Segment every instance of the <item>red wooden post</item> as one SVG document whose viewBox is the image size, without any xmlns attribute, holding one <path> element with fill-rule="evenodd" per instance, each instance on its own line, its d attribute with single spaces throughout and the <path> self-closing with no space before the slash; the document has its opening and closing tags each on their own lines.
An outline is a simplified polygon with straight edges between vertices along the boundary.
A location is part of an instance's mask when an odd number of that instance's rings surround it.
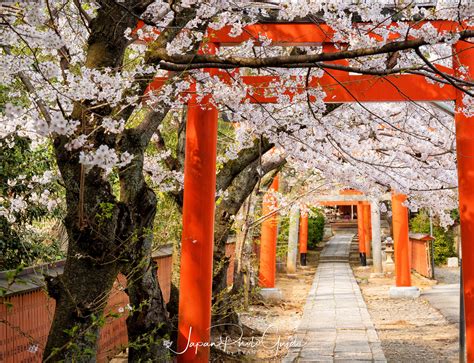
<svg viewBox="0 0 474 363">
<path fill-rule="evenodd" d="M 307 247 L 308 235 L 308 212 L 304 211 L 303 210 L 300 216 L 299 237 L 299 246 L 300 258 L 300 262 L 302 266 L 306 266 Z"/>
<path fill-rule="evenodd" d="M 363 206 L 362 206 L 364 218 L 364 236 L 365 250 L 366 256 L 367 258 L 371 257 L 371 240 L 372 242 L 371 233 L 371 211 L 370 204 L 366 202 L 363 202 Z"/>
<path fill-rule="evenodd" d="M 358 201 L 357 206 L 357 216 L 358 228 L 359 248 L 359 252 L 361 264 L 362 266 L 366 266 L 366 253 L 365 238 L 364 224 L 365 226 L 364 217 L 364 212 L 363 203 Z"/>
<path fill-rule="evenodd" d="M 462 267 L 465 316 L 466 346 L 467 362 L 474 362 L 474 191 L 474 117 L 466 117 L 462 112 L 462 108 L 464 107 L 463 98 L 466 95 L 457 89 L 456 94 L 456 112 L 455 116 L 456 128 L 458 175 L 459 209 L 461 225 L 462 257 Z M 474 50 L 472 42 L 458 41 L 453 49 L 453 63 L 456 77 L 461 77 L 466 76 L 466 73 L 461 73 L 460 68 L 467 72 L 467 80 L 472 81 L 474 78 Z"/>
<path fill-rule="evenodd" d="M 259 286 L 266 288 L 275 288 L 276 263 L 276 247 L 278 227 L 278 223 L 277 214 L 275 213 L 264 221 L 261 228 L 260 255 L 259 280 Z M 266 215 L 272 212 L 277 205 L 275 198 L 272 196 L 271 191 L 278 191 L 279 183 L 279 179 L 276 175 L 268 191 L 263 198 L 262 211 L 262 215 Z"/>
<path fill-rule="evenodd" d="M 218 110 L 207 98 L 199 104 L 194 95 L 188 105 L 186 132 L 186 148 L 184 174 L 183 224 L 181 254 L 180 275 L 179 321 L 178 328 L 178 352 L 184 352 L 178 355 L 178 362 L 208 362 L 210 334 L 213 260 L 215 194 L 216 190 L 216 155 Z"/>
<path fill-rule="evenodd" d="M 407 196 L 403 194 L 393 193 L 392 196 L 392 219 L 395 260 L 396 287 L 404 287 L 411 286 L 411 270 L 409 260 L 409 238 L 408 215 L 408 208 L 402 204 L 407 200 Z"/>
</svg>

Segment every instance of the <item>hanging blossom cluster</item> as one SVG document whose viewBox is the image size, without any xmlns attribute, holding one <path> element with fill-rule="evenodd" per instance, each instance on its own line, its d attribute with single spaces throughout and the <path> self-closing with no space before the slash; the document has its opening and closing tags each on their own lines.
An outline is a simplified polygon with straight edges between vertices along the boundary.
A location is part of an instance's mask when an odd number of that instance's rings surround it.
<svg viewBox="0 0 474 363">
<path fill-rule="evenodd" d="M 123 167 L 129 164 L 132 160 L 133 156 L 127 152 L 122 153 L 119 157 L 115 149 L 110 148 L 106 145 L 100 145 L 97 149 L 89 152 L 85 151 L 81 151 L 79 157 L 79 162 L 86 167 L 86 171 L 91 169 L 94 167 L 98 167 L 105 170 L 106 175 L 111 173 L 114 167 Z"/>
<path fill-rule="evenodd" d="M 164 160 L 171 155 L 171 150 L 151 155 L 146 155 L 143 168 L 145 172 L 150 178 L 154 187 L 158 189 L 161 192 L 177 192 L 183 189 L 184 181 L 184 175 L 182 171 L 170 170 L 164 165 Z"/>
<path fill-rule="evenodd" d="M 57 177 L 52 171 L 47 170 L 42 175 L 35 175 L 19 174 L 16 178 L 7 180 L 4 190 L 5 194 L 0 197 L 0 216 L 6 219 L 9 223 L 13 224 L 27 214 L 31 208 L 39 209 L 43 209 L 50 213 L 56 210 L 61 205 L 61 200 L 55 193 Z"/>
<path fill-rule="evenodd" d="M 235 110 L 246 130 L 250 130 L 255 137 L 260 132 L 274 143 L 283 151 L 288 162 L 297 171 L 297 176 L 304 179 L 307 171 L 315 172 L 331 186 L 338 185 L 355 188 L 378 199 L 393 190 L 410 195 L 410 206 L 414 211 L 421 207 L 430 207 L 440 213 L 443 221 L 448 222 L 449 211 L 457 206 L 457 178 L 455 156 L 455 134 L 453 118 L 427 103 L 398 105 L 389 104 L 351 105 L 341 106 L 324 116 L 326 109 L 323 103 L 311 113 L 306 102 L 282 107 L 267 105 L 263 108 L 258 105 L 243 105 Z"/>
</svg>

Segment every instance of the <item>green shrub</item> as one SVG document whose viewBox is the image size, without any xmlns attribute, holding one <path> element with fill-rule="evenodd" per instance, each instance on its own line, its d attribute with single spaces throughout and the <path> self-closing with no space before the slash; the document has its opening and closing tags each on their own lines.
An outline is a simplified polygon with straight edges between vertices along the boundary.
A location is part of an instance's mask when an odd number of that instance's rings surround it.
<svg viewBox="0 0 474 363">
<path fill-rule="evenodd" d="M 283 216 L 279 216 L 278 234 L 277 245 L 277 257 L 281 258 L 286 256 L 288 252 L 288 247 L 289 225 L 289 215 L 285 215 Z"/>
<path fill-rule="evenodd" d="M 308 249 L 315 249 L 318 243 L 323 240 L 325 219 L 323 212 L 317 208 L 311 208 L 311 212 L 308 221 Z"/>
<path fill-rule="evenodd" d="M 433 237 L 435 238 L 434 243 L 434 260 L 436 265 L 445 264 L 448 257 L 452 257 L 455 256 L 454 243 L 454 232 L 453 228 L 445 229 L 439 225 L 435 219 L 433 219 Z M 421 210 L 417 215 L 410 220 L 410 231 L 418 233 L 430 233 L 430 228 L 429 215 L 425 210 Z"/>
<path fill-rule="evenodd" d="M 28 208 L 14 215 L 15 221 L 8 220 L 5 216 L 0 216 L 0 270 L 15 269 L 19 266 L 29 266 L 41 263 L 54 261 L 63 256 L 57 241 L 51 241 L 51 236 L 34 228 L 28 228 L 38 221 L 46 223 L 53 216 L 60 217 L 60 208 L 50 211 L 44 206 L 39 203 L 29 202 Z M 38 145 L 33 148 L 32 143 L 28 138 L 16 136 L 12 147 L 6 140 L 0 139 L 0 210 L 4 208 L 8 210 L 10 201 L 8 197 L 23 197 L 26 201 L 31 197 L 33 192 L 39 195 L 46 189 L 54 194 L 58 192 L 60 186 L 54 181 L 44 184 L 33 182 L 34 178 L 53 168 L 50 145 Z M 10 184 L 9 181 L 18 181 L 17 183 Z M 0 101 L 1 99 L 1 87 L 0 89 Z"/>
<path fill-rule="evenodd" d="M 318 243 L 322 241 L 324 233 L 324 226 L 325 220 L 324 215 L 320 209 L 316 208 L 312 208 L 308 220 L 308 249 L 315 249 Z M 288 214 L 283 216 L 280 216 L 278 232 L 277 252 L 277 256 L 281 257 L 286 256 L 288 249 L 289 221 L 289 217 Z"/>
</svg>

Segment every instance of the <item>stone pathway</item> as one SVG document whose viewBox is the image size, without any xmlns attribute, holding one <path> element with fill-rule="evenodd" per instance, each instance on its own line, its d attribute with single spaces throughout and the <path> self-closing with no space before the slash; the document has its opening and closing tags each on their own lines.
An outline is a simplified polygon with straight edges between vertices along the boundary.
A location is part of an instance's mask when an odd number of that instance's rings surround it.
<svg viewBox="0 0 474 363">
<path fill-rule="evenodd" d="M 350 245 L 353 235 L 343 234 L 338 234 L 329 241 L 322 253 L 319 265 L 306 303 L 301 321 L 296 334 L 296 341 L 303 343 L 298 346 L 290 348 L 289 352 L 283 361 L 288 362 L 366 362 L 386 362 L 378 336 L 373 325 L 360 291 L 349 264 L 349 257 Z"/>
</svg>

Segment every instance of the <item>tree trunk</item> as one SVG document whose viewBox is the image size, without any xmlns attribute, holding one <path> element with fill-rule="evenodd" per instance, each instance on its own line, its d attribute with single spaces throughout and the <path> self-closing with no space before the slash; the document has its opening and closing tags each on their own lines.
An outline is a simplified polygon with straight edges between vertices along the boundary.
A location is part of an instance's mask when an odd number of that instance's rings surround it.
<svg viewBox="0 0 474 363">
<path fill-rule="evenodd" d="M 65 221 L 69 241 L 67 257 L 63 275 L 56 277 L 47 277 L 48 292 L 56 301 L 55 314 L 43 358 L 48 361 L 95 361 L 96 347 L 99 330 L 104 318 L 103 313 L 114 281 L 120 268 L 120 245 L 132 236 L 130 217 L 127 208 L 114 197 L 109 183 L 103 179 L 100 171 L 95 168 L 85 175 L 77 160 L 78 155 L 64 150 L 64 140 L 55 140 L 56 157 L 66 188 L 67 215 Z"/>
<path fill-rule="evenodd" d="M 69 140 L 64 137 L 57 137 L 54 141 L 54 145 L 57 163 L 65 186 L 66 194 L 67 215 L 65 221 L 69 242 L 66 262 L 62 276 L 46 278 L 49 294 L 56 300 L 56 309 L 43 357 L 45 361 L 71 361 L 92 362 L 96 361 L 97 341 L 100 327 L 104 321 L 103 313 L 114 281 L 121 267 L 123 247 L 130 242 L 134 228 L 128 206 L 116 200 L 110 184 L 106 179 L 102 170 L 96 167 L 86 173 L 79 161 L 79 150 L 71 151 L 66 150 L 65 145 Z M 122 64 L 125 50 L 129 42 L 124 35 L 126 29 L 135 26 L 136 20 L 130 13 L 141 14 L 152 1 L 148 0 L 138 1 L 126 0 L 120 5 L 110 0 L 101 0 L 97 11 L 97 15 L 91 22 L 85 66 L 89 68 L 106 68 L 119 69 Z M 89 110 L 90 102 L 75 102 L 70 118 L 80 121 L 82 133 L 86 133 L 97 127 L 97 117 L 110 115 L 111 107 L 106 105 L 94 109 L 95 117 L 91 115 Z M 117 144 L 114 136 L 106 135 L 99 130 L 92 141 L 97 146 L 103 144 L 113 148 Z"/>
<path fill-rule="evenodd" d="M 127 320 L 127 326 L 129 342 L 129 362 L 149 361 L 154 362 L 162 360 L 169 352 L 163 344 L 163 339 L 169 332 L 168 316 L 156 273 L 156 264 L 152 258 L 153 236 L 153 228 L 157 202 L 155 193 L 146 184 L 143 173 L 144 151 L 148 140 L 132 129 L 128 129 L 125 133 L 120 143 L 121 150 L 130 152 L 135 156 L 132 162 L 120 171 L 121 195 L 122 202 L 128 206 L 131 212 L 131 219 L 134 226 L 134 241 L 126 250 L 127 263 L 123 265 L 122 271 L 127 277 L 127 291 L 132 309 L 131 313 Z M 158 125 L 166 114 L 167 108 L 153 114 Z"/>
</svg>

